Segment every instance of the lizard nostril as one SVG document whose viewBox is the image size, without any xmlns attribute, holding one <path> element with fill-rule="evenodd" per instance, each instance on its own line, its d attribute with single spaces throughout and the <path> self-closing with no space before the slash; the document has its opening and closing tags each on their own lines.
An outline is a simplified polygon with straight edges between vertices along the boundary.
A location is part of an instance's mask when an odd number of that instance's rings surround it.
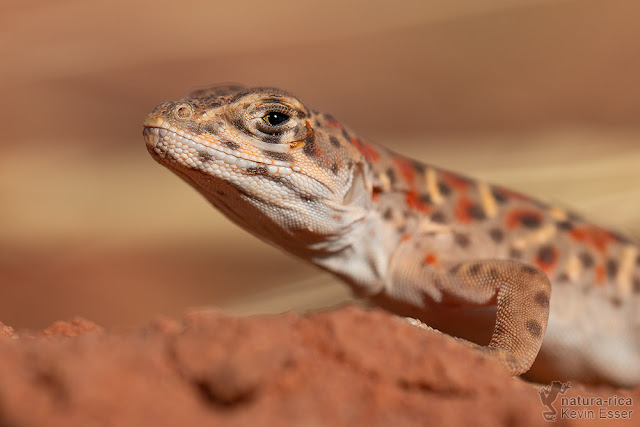
<svg viewBox="0 0 640 427">
<path fill-rule="evenodd" d="M 186 105 L 183 104 L 175 108 L 174 113 L 177 118 L 182 119 L 187 119 L 191 117 L 192 113 L 192 109 L 190 106 Z"/>
</svg>

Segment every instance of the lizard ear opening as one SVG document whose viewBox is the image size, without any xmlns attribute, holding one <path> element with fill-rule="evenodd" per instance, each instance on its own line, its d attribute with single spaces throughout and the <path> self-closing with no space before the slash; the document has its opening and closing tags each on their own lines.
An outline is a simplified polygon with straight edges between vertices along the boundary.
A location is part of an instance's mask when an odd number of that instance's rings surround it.
<svg viewBox="0 0 640 427">
<path fill-rule="evenodd" d="M 367 183 L 365 177 L 365 172 L 362 163 L 357 163 L 352 170 L 352 176 L 350 185 L 343 197 L 343 206 L 350 206 L 354 205 L 358 206 L 365 206 L 369 203 L 371 190 L 367 188 Z"/>
</svg>

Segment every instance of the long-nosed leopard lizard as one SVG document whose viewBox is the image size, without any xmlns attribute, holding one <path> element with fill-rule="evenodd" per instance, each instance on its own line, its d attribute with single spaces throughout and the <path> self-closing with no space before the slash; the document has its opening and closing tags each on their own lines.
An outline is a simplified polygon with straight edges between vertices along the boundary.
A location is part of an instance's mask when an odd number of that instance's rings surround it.
<svg viewBox="0 0 640 427">
<path fill-rule="evenodd" d="M 529 370 L 529 378 L 543 382 L 568 378 L 590 383 L 602 382 L 626 386 L 640 385 L 640 250 L 637 242 L 592 224 L 564 210 L 544 204 L 507 189 L 477 181 L 401 156 L 359 137 L 328 114 L 313 111 L 291 94 L 275 88 L 247 88 L 229 85 L 195 91 L 181 101 L 161 103 L 144 121 L 144 134 L 148 150 L 155 159 L 193 186 L 226 216 L 255 235 L 335 274 L 351 286 L 355 293 L 398 314 L 414 317 L 436 328 L 487 346 L 477 347 L 499 359 L 515 376 Z"/>
</svg>

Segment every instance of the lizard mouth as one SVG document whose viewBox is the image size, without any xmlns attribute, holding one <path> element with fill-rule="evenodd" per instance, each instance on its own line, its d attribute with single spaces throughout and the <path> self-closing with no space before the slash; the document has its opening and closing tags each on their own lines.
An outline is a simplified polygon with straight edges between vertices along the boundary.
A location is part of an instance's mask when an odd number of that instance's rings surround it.
<svg viewBox="0 0 640 427">
<path fill-rule="evenodd" d="M 173 130 L 163 127 L 146 125 L 143 132 L 147 148 L 155 159 L 164 163 L 176 163 L 188 168 L 199 170 L 211 174 L 221 171 L 221 167 L 239 168 L 249 174 L 289 175 L 295 170 L 287 163 L 282 161 L 260 158 L 252 156 L 240 156 L 230 148 L 222 147 L 211 147 L 208 143 L 206 146 L 187 133 L 179 130 Z"/>
</svg>

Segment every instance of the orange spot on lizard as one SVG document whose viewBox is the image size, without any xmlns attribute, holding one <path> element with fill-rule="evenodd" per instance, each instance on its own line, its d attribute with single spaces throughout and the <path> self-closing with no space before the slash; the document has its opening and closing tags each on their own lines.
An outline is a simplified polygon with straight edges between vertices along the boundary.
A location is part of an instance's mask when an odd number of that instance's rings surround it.
<svg viewBox="0 0 640 427">
<path fill-rule="evenodd" d="M 447 171 L 443 171 L 441 175 L 442 179 L 447 185 L 456 190 L 461 191 L 468 189 L 471 184 L 471 181 L 456 174 Z"/>
<path fill-rule="evenodd" d="M 362 155 L 369 161 L 375 162 L 379 159 L 379 155 L 375 149 L 369 144 L 365 142 L 361 141 L 354 137 L 351 137 L 351 142 Z"/>
<path fill-rule="evenodd" d="M 416 191 L 412 190 L 406 193 L 406 201 L 409 208 L 413 210 L 417 210 L 424 213 L 431 213 L 431 207 L 427 204 L 421 201 Z"/>
<path fill-rule="evenodd" d="M 411 187 L 415 187 L 415 168 L 411 162 L 402 158 L 394 158 L 394 162 L 399 169 L 400 175 L 407 184 Z"/>
<path fill-rule="evenodd" d="M 423 260 L 426 265 L 438 266 L 438 259 L 434 254 L 430 253 L 428 253 Z"/>
<path fill-rule="evenodd" d="M 588 227 L 575 228 L 568 233 L 570 237 L 577 241 L 593 247 L 601 252 L 605 252 L 610 243 L 617 241 L 617 238 L 609 231 L 593 226 L 586 226 Z"/>
<path fill-rule="evenodd" d="M 325 121 L 326 125 L 333 128 L 340 129 L 342 128 L 341 124 L 336 120 L 327 118 Z"/>
<path fill-rule="evenodd" d="M 462 196 L 458 201 L 455 208 L 455 216 L 458 221 L 464 224 L 472 222 L 472 217 L 470 211 L 473 206 L 473 202 L 466 196 Z"/>
</svg>

